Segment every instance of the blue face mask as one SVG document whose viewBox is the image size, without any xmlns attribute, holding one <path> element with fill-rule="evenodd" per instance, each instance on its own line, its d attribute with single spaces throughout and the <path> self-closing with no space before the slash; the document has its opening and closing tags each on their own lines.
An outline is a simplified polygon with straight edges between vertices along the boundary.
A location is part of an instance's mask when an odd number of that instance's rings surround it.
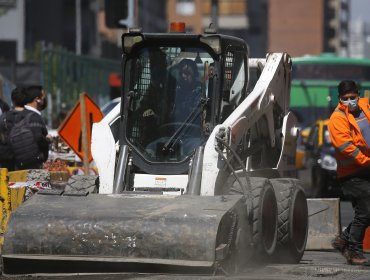
<svg viewBox="0 0 370 280">
<path fill-rule="evenodd" d="M 354 99 L 356 100 L 350 100 L 342 101 L 343 104 L 348 106 L 348 110 L 350 111 L 354 111 L 357 108 L 358 104 L 358 99 Z"/>
</svg>

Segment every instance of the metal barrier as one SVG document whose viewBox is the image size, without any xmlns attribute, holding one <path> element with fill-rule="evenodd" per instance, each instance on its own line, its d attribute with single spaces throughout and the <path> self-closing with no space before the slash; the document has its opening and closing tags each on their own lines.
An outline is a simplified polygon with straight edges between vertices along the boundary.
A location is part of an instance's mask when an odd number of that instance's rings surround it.
<svg viewBox="0 0 370 280">
<path fill-rule="evenodd" d="M 71 109 L 78 100 L 80 92 L 87 92 L 92 99 L 100 106 L 109 101 L 110 97 L 109 75 L 112 73 L 121 73 L 120 61 L 96 58 L 88 56 L 78 56 L 73 53 L 67 51 L 60 48 L 56 48 L 51 45 L 47 46 L 43 45 L 40 53 L 41 83 L 48 94 L 47 122 L 49 127 L 55 127 L 54 121 L 62 111 L 67 112 Z"/>
<path fill-rule="evenodd" d="M 307 241 L 306 250 L 329 250 L 333 249 L 331 245 L 331 241 L 341 232 L 340 209 L 340 202 L 339 198 L 323 198 L 319 199 L 307 199 L 309 220 L 308 237 Z"/>
</svg>

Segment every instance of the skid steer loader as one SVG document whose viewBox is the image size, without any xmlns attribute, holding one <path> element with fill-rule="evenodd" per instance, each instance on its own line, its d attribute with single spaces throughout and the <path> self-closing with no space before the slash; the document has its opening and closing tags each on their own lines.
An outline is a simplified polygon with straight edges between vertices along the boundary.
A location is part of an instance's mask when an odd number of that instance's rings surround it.
<svg viewBox="0 0 370 280">
<path fill-rule="evenodd" d="M 263 59 L 248 59 L 248 47 L 242 39 L 219 34 L 210 29 L 201 34 L 176 33 L 150 34 L 135 29 L 122 35 L 122 71 L 123 75 L 122 102 L 99 123 L 93 124 L 92 153 L 99 171 L 99 178 L 81 176 L 82 183 L 71 186 L 64 191 L 40 191 L 12 213 L 5 235 L 2 251 L 3 274 L 60 273 L 96 273 L 130 271 L 149 272 L 214 273 L 233 273 L 256 261 L 299 262 L 304 252 L 307 236 L 307 202 L 298 180 L 295 179 L 295 147 L 297 135 L 294 116 L 289 110 L 291 71 L 291 59 L 287 53 L 270 53 Z M 185 76 L 194 75 L 186 82 Z"/>
</svg>

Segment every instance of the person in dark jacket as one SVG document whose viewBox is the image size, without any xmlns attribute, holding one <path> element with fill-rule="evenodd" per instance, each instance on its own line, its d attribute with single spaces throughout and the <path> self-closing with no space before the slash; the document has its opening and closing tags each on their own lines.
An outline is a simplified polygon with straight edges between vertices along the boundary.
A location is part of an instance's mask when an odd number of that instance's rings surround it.
<svg viewBox="0 0 370 280">
<path fill-rule="evenodd" d="M 33 136 L 34 143 L 30 144 L 25 143 L 30 139 L 19 138 L 19 141 L 24 141 L 24 144 L 20 143 L 17 144 L 18 150 L 13 147 L 16 159 L 15 166 L 16 170 L 25 169 L 38 169 L 42 168 L 42 165 L 48 158 L 50 139 L 51 138 L 48 134 L 47 128 L 41 115 L 41 111 L 45 109 L 47 105 L 47 101 L 45 93 L 42 86 L 36 85 L 27 88 L 25 102 L 25 110 L 22 112 L 25 119 L 29 113 L 29 126 Z"/>
<path fill-rule="evenodd" d="M 0 115 L 1 115 L 10 110 L 10 109 L 7 103 L 0 98 Z"/>
<path fill-rule="evenodd" d="M 0 168 L 6 168 L 10 171 L 14 171 L 15 168 L 14 157 L 12 150 L 9 144 L 9 133 L 15 123 L 19 122 L 23 117 L 21 112 L 24 110 L 25 99 L 26 95 L 26 89 L 23 87 L 17 87 L 12 91 L 11 96 L 13 107 L 11 110 L 4 113 L 0 116 Z"/>
</svg>

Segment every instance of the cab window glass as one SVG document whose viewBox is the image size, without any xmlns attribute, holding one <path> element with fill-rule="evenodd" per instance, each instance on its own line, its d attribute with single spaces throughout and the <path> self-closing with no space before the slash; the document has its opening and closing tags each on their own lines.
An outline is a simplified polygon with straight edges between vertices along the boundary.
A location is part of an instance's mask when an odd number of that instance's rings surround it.
<svg viewBox="0 0 370 280">
<path fill-rule="evenodd" d="M 222 96 L 221 113 L 221 121 L 224 121 L 239 104 L 241 100 L 245 98 L 245 93 L 247 82 L 247 71 L 248 67 L 244 52 L 231 50 L 226 53 L 224 65 L 224 80 Z"/>
</svg>

